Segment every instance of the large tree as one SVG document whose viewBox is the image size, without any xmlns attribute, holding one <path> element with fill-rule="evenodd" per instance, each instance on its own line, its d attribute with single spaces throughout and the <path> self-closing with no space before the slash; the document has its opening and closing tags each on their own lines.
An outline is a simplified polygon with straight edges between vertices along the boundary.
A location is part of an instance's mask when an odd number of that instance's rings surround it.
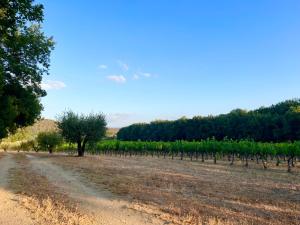
<svg viewBox="0 0 300 225">
<path fill-rule="evenodd" d="M 92 113 L 88 115 L 79 115 L 71 111 L 69 111 L 62 114 L 59 119 L 58 126 L 61 131 L 63 137 L 68 141 L 73 143 L 77 143 L 78 156 L 84 156 L 85 149 L 87 142 L 92 143 L 100 140 L 104 137 L 106 130 L 106 123 L 105 117 L 102 113 L 94 114 Z"/>
<path fill-rule="evenodd" d="M 50 58 L 50 53 L 54 46 L 53 40 L 45 35 L 41 30 L 41 25 L 43 21 L 43 6 L 40 4 L 34 4 L 33 0 L 1 0 L 0 3 L 0 138 L 5 137 L 9 132 L 13 132 L 16 128 L 32 124 L 40 115 L 42 107 L 39 99 L 47 94 L 41 87 L 42 76 L 48 73 Z"/>
</svg>

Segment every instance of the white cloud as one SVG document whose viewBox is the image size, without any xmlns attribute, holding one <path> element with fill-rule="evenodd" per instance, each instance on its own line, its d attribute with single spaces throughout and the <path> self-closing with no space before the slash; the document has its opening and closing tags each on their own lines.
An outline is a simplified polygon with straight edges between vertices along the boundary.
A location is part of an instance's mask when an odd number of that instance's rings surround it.
<svg viewBox="0 0 300 225">
<path fill-rule="evenodd" d="M 118 60 L 118 63 L 122 70 L 124 71 L 128 71 L 129 69 L 128 63 L 127 65 L 125 62 L 124 62 L 120 60 Z"/>
<path fill-rule="evenodd" d="M 58 90 L 66 87 L 66 84 L 64 82 L 60 81 L 53 81 L 49 80 L 41 83 L 41 87 L 46 90 Z"/>
<path fill-rule="evenodd" d="M 122 75 L 109 75 L 111 76 L 107 76 L 107 80 L 108 79 L 117 83 L 125 83 L 126 82 L 126 78 Z"/>
<path fill-rule="evenodd" d="M 107 65 L 101 64 L 101 66 L 100 64 L 98 68 L 101 69 L 107 69 L 109 67 Z"/>
<path fill-rule="evenodd" d="M 134 80 L 137 80 L 141 77 L 137 74 L 134 74 L 133 77 Z"/>
<path fill-rule="evenodd" d="M 151 77 L 152 75 L 149 73 L 141 73 L 141 75 L 147 78 Z"/>
<path fill-rule="evenodd" d="M 143 78 L 149 78 L 154 76 L 150 73 L 139 72 L 133 75 L 133 80 L 137 80 Z"/>
</svg>

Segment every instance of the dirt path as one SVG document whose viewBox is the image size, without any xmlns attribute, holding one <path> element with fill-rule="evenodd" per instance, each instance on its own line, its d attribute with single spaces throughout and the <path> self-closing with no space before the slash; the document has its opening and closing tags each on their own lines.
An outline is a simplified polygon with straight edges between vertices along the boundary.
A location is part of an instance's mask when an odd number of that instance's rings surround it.
<svg viewBox="0 0 300 225">
<path fill-rule="evenodd" d="M 117 199 L 109 192 L 103 191 L 95 190 L 84 183 L 81 178 L 77 176 L 74 172 L 66 170 L 58 166 L 51 163 L 51 161 L 46 158 L 41 158 L 31 155 L 27 155 L 30 160 L 31 165 L 34 171 L 46 177 L 52 183 L 60 189 L 59 191 L 66 193 L 73 199 L 80 202 L 80 209 L 84 210 L 87 213 L 91 213 L 95 219 L 95 224 L 112 225 L 132 225 L 155 224 L 165 224 L 160 220 L 147 214 L 136 211 L 128 208 L 129 203 L 123 200 Z"/>
<path fill-rule="evenodd" d="M 0 225 L 32 225 L 36 223 L 31 219 L 29 212 L 18 204 L 18 196 L 7 190 L 8 184 L 8 175 L 9 169 L 14 168 L 16 165 L 10 154 L 5 154 L 0 160 L 0 197 L 1 201 L 0 206 Z"/>
</svg>

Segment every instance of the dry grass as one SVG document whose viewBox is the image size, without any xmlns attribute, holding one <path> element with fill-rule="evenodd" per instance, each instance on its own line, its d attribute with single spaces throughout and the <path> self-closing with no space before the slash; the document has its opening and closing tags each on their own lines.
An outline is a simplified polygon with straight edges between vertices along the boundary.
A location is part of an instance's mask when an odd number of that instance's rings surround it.
<svg viewBox="0 0 300 225">
<path fill-rule="evenodd" d="M 20 204 L 30 212 L 32 217 L 38 224 L 61 225 L 79 225 L 92 224 L 92 220 L 88 217 L 81 214 L 76 207 L 77 203 L 67 197 L 67 195 L 56 191 L 56 187 L 48 182 L 48 181 L 45 177 L 35 173 L 31 169 L 28 160 L 24 154 L 15 154 L 14 158 L 19 166 L 9 171 L 10 179 L 9 184 L 10 188 L 20 195 Z"/>
<path fill-rule="evenodd" d="M 300 218 L 300 183 L 299 168 L 294 168 L 297 172 L 293 174 L 286 173 L 285 168 L 263 170 L 259 167 L 250 169 L 239 166 L 229 166 L 227 162 L 220 162 L 216 165 L 209 163 L 205 163 L 143 157 L 126 158 L 103 156 L 90 156 L 83 158 L 60 156 L 53 156 L 52 161 L 68 169 L 75 170 L 90 183 L 95 187 L 106 188 L 114 193 L 131 199 L 136 203 L 134 207 L 152 211 L 155 214 L 159 213 L 163 219 L 183 224 L 299 224 Z M 161 212 L 156 212 L 157 207 Z"/>
<path fill-rule="evenodd" d="M 106 132 L 106 137 L 115 137 L 117 134 L 119 130 L 119 128 L 108 128 Z"/>
<path fill-rule="evenodd" d="M 72 212 L 61 203 L 48 197 L 45 199 L 38 199 L 34 197 L 25 196 L 21 199 L 20 204 L 30 211 L 32 216 L 34 220 L 38 220 L 38 224 L 61 225 L 79 225 L 93 224 L 92 220 L 88 216 L 83 216 L 75 212 Z"/>
</svg>

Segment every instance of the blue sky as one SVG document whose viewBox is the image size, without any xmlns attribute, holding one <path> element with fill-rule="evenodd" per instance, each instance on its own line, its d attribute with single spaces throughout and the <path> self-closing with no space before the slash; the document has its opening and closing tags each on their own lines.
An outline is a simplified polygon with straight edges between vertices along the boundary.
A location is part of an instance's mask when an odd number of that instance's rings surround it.
<svg viewBox="0 0 300 225">
<path fill-rule="evenodd" d="M 136 122 L 146 122 L 157 119 L 174 119 L 184 116 L 191 117 L 197 115 L 204 115 L 226 113 L 235 108 L 252 109 L 262 106 L 267 106 L 288 99 L 300 97 L 300 0 L 253 0 L 249 1 L 239 0 L 213 0 L 181 1 L 153 0 L 125 1 L 109 0 L 105 1 L 89 0 L 63 1 L 59 0 L 41 0 L 45 8 L 44 32 L 48 35 L 54 36 L 56 47 L 52 54 L 50 75 L 44 77 L 43 84 L 49 94 L 41 100 L 44 106 L 43 117 L 53 118 L 68 108 L 80 113 L 101 112 L 106 114 L 110 127 L 120 127 Z"/>
</svg>

